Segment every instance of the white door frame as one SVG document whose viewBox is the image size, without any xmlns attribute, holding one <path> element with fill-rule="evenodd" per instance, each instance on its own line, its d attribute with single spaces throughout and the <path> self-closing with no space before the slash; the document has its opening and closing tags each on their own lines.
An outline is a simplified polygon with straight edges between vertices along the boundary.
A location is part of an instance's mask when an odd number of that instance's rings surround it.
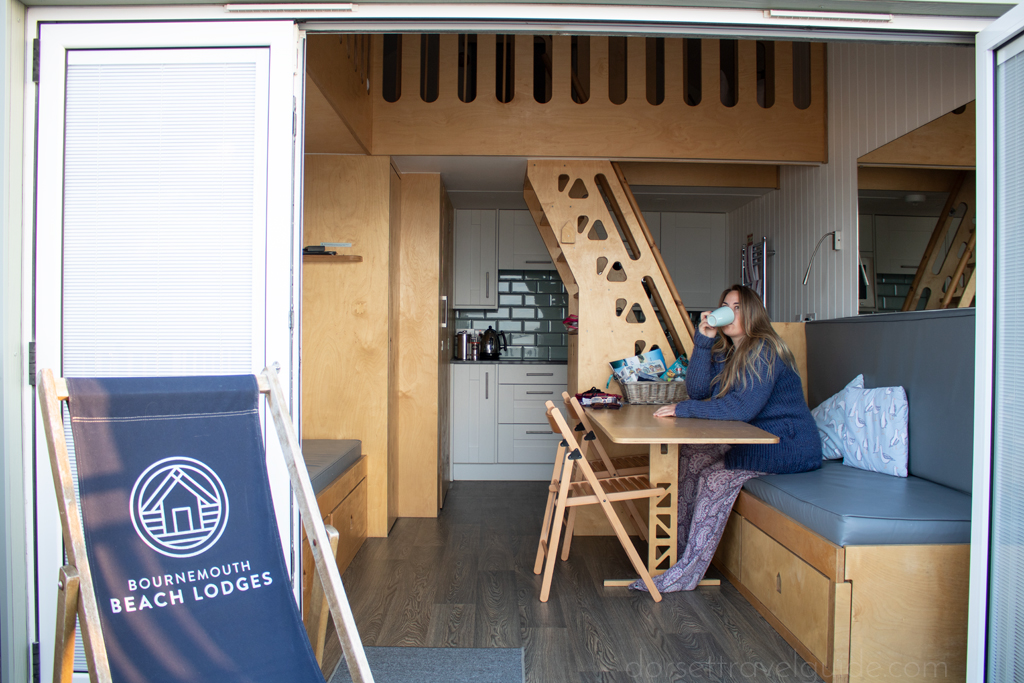
<svg viewBox="0 0 1024 683">
<path fill-rule="evenodd" d="M 263 23 L 267 35 L 274 33 L 274 24 L 288 24 L 293 42 L 296 31 L 290 22 L 307 22 L 300 27 L 313 31 L 422 31 L 428 19 L 432 30 L 456 30 L 473 32 L 558 30 L 612 34 L 645 31 L 663 34 L 718 35 L 741 32 L 747 37 L 817 40 L 882 40 L 896 38 L 910 42 L 961 43 L 990 24 L 990 19 L 934 16 L 901 16 L 894 22 L 870 25 L 854 20 L 771 19 L 761 10 L 566 5 L 452 4 L 404 4 L 340 5 L 332 10 L 303 11 L 296 6 L 242 11 L 227 5 L 82 7 L 32 7 L 26 17 L 23 178 L 35 178 L 35 85 L 32 81 L 32 44 L 42 22 L 165 22 L 190 21 L 191 36 L 215 36 L 218 43 L 255 44 L 251 38 L 234 37 L 237 25 Z M 271 310 L 268 302 L 268 325 L 287 325 L 292 314 L 295 322 L 289 351 L 278 360 L 289 378 L 290 405 L 296 420 L 299 407 L 298 367 L 300 362 L 297 306 L 301 298 L 301 261 L 297 252 L 289 262 L 267 263 L 270 268 L 290 268 L 292 289 Z M 33 210 L 34 184 L 26 182 L 23 187 L 23 211 L 22 349 L 34 338 L 33 288 L 35 279 Z M 291 157 L 298 190 L 290 207 L 268 206 L 277 215 L 289 214 L 297 241 L 301 235 L 301 210 L 303 65 L 301 51 L 291 67 L 296 99 L 296 144 Z M 23 386 L 22 429 L 26 477 L 31 478 L 35 413 L 34 389 Z M 990 419 L 990 375 L 986 380 L 979 371 L 976 420 Z M 991 83 L 979 77 L 978 140 L 987 139 L 981 87 Z M 979 263 L 979 300 L 992 294 L 984 263 Z M 979 261 L 991 256 L 991 245 L 979 233 Z M 978 477 L 987 479 L 988 471 L 975 473 L 975 520 L 979 520 Z M 992 336 L 983 337 L 985 314 L 979 309 L 979 350 Z M 983 145 L 979 143 L 979 198 L 986 182 L 982 174 Z M 991 362 L 979 353 L 976 369 L 991 368 Z M 977 630 L 972 612 L 971 648 L 976 646 Z M 27 557 L 28 573 L 35 577 L 33 556 Z M 983 226 L 987 211 L 983 201 L 978 216 Z M 983 442 L 981 429 L 976 428 L 976 448 Z M 32 609 L 28 609 L 33 633 L 37 628 Z M 979 551 L 972 551 L 972 576 Z M 26 480 L 26 492 L 32 492 L 35 482 Z M 1015 9 L 999 22 L 1021 14 Z M 188 44 L 188 39 L 174 40 L 173 45 Z M 972 585 L 972 610 L 977 600 Z M 278 45 L 281 38 L 265 39 Z M 41 652 L 44 663 L 51 655 Z M 41 614 L 45 624 L 50 616 Z M 990 420 L 982 426 L 988 431 Z"/>
<path fill-rule="evenodd" d="M 995 182 L 995 93 L 996 51 L 1024 33 L 1024 5 L 1019 5 L 994 22 L 976 37 L 977 212 L 976 272 L 977 284 L 975 377 L 974 471 L 972 502 L 972 523 L 967 680 L 979 683 L 985 679 L 990 536 L 993 396 L 994 384 L 994 278 Z"/>
<path fill-rule="evenodd" d="M 260 318 L 265 320 L 263 337 L 254 344 L 260 358 L 253 358 L 253 372 L 276 362 L 287 391 L 292 414 L 298 419 L 297 363 L 299 334 L 291 323 L 298 318 L 299 293 L 301 196 L 295 183 L 301 180 L 301 139 L 296 121 L 301 120 L 302 75 L 302 34 L 291 20 L 174 23 L 169 21 L 125 24 L 110 20 L 110 11 L 89 11 L 87 21 L 48 26 L 42 45 L 42 78 L 56 78 L 63 82 L 66 50 L 96 48 L 269 48 L 269 67 L 265 187 L 259 188 L 265 213 L 265 247 L 254 265 L 265 269 L 264 285 L 253 295 L 264 303 Z M 23 342 L 36 341 L 38 367 L 60 368 L 60 315 L 36 314 L 36 299 L 60 302 L 60 282 L 37 282 L 37 258 L 51 258 L 61 250 L 59 227 L 62 221 L 59 203 L 40 206 L 37 223 L 35 184 L 24 184 L 25 211 L 22 225 L 24 244 L 39 242 L 36 249 L 27 249 L 23 263 Z M 23 416 L 25 464 L 35 462 L 35 474 L 26 466 L 26 490 L 36 492 L 36 537 L 61 536 L 44 440 L 35 431 L 40 422 L 33 389 L 26 386 Z M 40 642 L 41 675 L 44 679 L 51 678 L 55 609 L 54 581 L 60 562 L 59 545 L 41 543 L 36 556 L 28 558 L 30 576 L 37 577 L 32 588 L 38 609 L 38 625 L 31 609 L 29 629 Z M 277 439 L 267 440 L 269 472 L 287 559 L 295 575 L 298 563 L 298 521 Z M 24 178 L 37 178 L 35 147 L 38 143 L 41 154 L 53 153 L 52 145 L 62 145 L 62 140 L 37 140 L 36 101 L 40 94 L 32 78 L 30 57 L 26 70 Z M 26 24 L 28 51 L 43 24 L 60 12 L 30 12 Z M 63 104 L 58 102 L 41 105 L 40 117 L 52 115 L 54 108 L 63 122 Z M 37 458 L 32 446 L 43 449 Z M 45 226 L 38 234 L 36 225 Z"/>
</svg>

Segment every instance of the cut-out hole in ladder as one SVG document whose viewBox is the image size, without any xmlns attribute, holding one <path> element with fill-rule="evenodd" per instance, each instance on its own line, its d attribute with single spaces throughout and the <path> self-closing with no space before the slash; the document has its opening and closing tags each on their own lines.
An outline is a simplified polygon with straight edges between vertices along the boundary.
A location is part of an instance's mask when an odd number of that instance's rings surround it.
<svg viewBox="0 0 1024 683">
<path fill-rule="evenodd" d="M 589 193 L 585 184 L 579 177 L 573 184 L 569 191 L 569 197 L 579 199 L 588 199 Z"/>
<path fill-rule="evenodd" d="M 561 174 L 558 178 L 558 191 L 563 192 L 569 181 L 569 176 L 565 174 Z"/>
<path fill-rule="evenodd" d="M 634 303 L 628 314 L 626 315 L 625 320 L 630 323 L 638 324 L 646 322 L 646 317 L 639 303 Z"/>
<path fill-rule="evenodd" d="M 588 239 L 596 241 L 605 240 L 608 238 L 608 234 L 600 220 L 596 220 L 588 233 Z"/>
<path fill-rule="evenodd" d="M 602 199 L 610 213 L 617 234 L 622 241 L 630 259 L 634 261 L 640 259 L 640 252 L 631 229 L 627 223 L 627 217 L 624 213 L 607 178 L 602 174 L 597 174 L 594 179 Z M 639 230 L 637 222 L 638 217 L 634 216 L 630 208 L 630 217 Z M 621 184 L 616 186 L 621 188 Z"/>
<path fill-rule="evenodd" d="M 608 263 L 608 259 L 605 257 L 599 257 L 597 260 L 597 275 L 602 275 Z"/>
<path fill-rule="evenodd" d="M 639 355 L 643 352 L 646 347 L 646 342 L 643 340 L 636 340 L 634 347 L 635 355 Z"/>
<path fill-rule="evenodd" d="M 627 307 L 627 303 L 626 299 L 620 298 L 617 299 L 615 304 L 616 312 L 616 316 L 621 316 L 623 312 Z"/>
<path fill-rule="evenodd" d="M 620 262 L 616 261 L 612 265 L 607 277 L 608 281 L 615 282 L 624 282 L 627 278 L 626 273 Z"/>
<path fill-rule="evenodd" d="M 579 234 L 583 233 L 589 222 L 588 216 L 582 215 L 578 217 L 577 224 L 577 230 Z"/>
<path fill-rule="evenodd" d="M 654 309 L 655 317 L 659 319 L 673 355 L 678 357 L 684 350 L 681 344 L 682 335 L 688 334 L 685 328 L 677 329 L 672 317 L 666 314 L 667 306 L 676 306 L 671 298 L 666 303 L 650 276 L 642 278 L 642 284 L 651 304 Z M 683 314 L 680 310 L 680 319 Z"/>
</svg>

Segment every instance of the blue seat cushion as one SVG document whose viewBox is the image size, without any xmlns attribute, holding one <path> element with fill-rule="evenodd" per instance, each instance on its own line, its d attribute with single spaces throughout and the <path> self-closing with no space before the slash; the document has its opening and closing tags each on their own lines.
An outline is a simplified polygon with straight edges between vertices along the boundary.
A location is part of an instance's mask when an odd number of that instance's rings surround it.
<svg viewBox="0 0 1024 683">
<path fill-rule="evenodd" d="M 361 440 L 353 440 L 304 439 L 301 445 L 304 459 L 314 492 L 318 495 L 361 458 Z"/>
<path fill-rule="evenodd" d="M 819 470 L 794 474 L 762 476 L 749 480 L 742 488 L 759 499 L 839 546 L 858 545 L 942 544 L 970 543 L 971 513 L 971 497 L 963 492 L 913 476 L 900 478 L 845 466 L 838 462 L 825 462 Z"/>
</svg>

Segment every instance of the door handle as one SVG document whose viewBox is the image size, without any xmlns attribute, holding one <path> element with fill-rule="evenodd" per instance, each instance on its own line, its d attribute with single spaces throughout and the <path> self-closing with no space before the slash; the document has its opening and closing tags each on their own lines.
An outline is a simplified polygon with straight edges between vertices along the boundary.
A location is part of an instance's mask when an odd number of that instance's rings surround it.
<svg viewBox="0 0 1024 683">
<path fill-rule="evenodd" d="M 448 325 L 448 309 L 447 304 L 448 298 L 446 295 L 441 297 L 442 307 L 443 305 L 444 318 L 441 327 L 446 329 Z"/>
<path fill-rule="evenodd" d="M 489 373 L 485 373 L 485 400 L 489 398 Z"/>
<path fill-rule="evenodd" d="M 489 271 L 485 273 L 485 299 L 489 299 L 490 298 L 489 291 Z"/>
</svg>

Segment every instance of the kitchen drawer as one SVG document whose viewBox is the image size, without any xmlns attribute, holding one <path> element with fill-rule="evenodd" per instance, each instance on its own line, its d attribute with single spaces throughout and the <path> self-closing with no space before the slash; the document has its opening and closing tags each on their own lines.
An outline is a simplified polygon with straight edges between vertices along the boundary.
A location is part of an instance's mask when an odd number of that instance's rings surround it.
<svg viewBox="0 0 1024 683">
<path fill-rule="evenodd" d="M 558 386 L 539 384 L 500 384 L 498 388 L 498 422 L 506 424 L 547 424 L 545 403 L 550 400 L 564 412 L 564 405 L 561 395 L 563 390 Z"/>
<path fill-rule="evenodd" d="M 552 433 L 548 425 L 524 425 L 502 424 L 498 426 L 498 461 L 502 463 L 522 463 L 549 464 L 553 465 L 560 436 Z"/>
<path fill-rule="evenodd" d="M 828 640 L 830 621 L 830 580 L 748 521 L 743 518 L 740 543 L 742 582 L 820 661 L 828 661 Z"/>
<path fill-rule="evenodd" d="M 499 384 L 550 384 L 559 386 L 558 395 L 567 388 L 567 366 L 543 364 L 534 365 L 506 364 L 499 364 Z"/>
</svg>

